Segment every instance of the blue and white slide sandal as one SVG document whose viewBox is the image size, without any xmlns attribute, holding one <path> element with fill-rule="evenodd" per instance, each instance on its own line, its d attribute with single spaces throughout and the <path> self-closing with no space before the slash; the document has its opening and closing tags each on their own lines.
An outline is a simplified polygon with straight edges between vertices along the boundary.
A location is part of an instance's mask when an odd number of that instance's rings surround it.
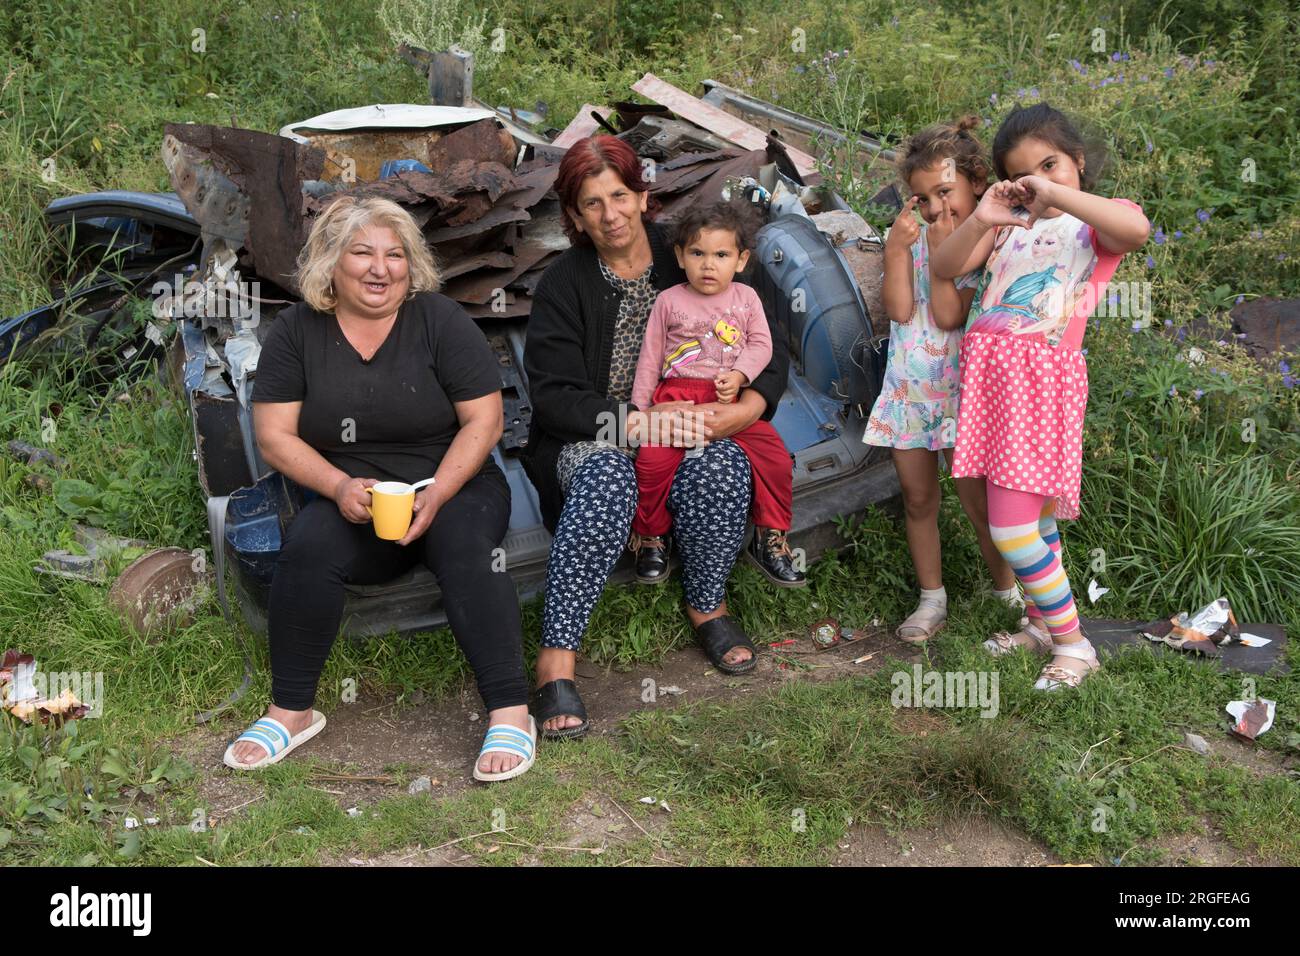
<svg viewBox="0 0 1300 956">
<path fill-rule="evenodd" d="M 291 736 L 285 726 L 275 719 L 265 716 L 256 721 L 226 749 L 223 760 L 225 765 L 238 770 L 252 770 L 277 763 L 299 746 L 318 734 L 325 726 L 326 718 L 320 711 L 312 710 L 312 723 L 295 736 Z M 233 756 L 235 744 L 246 740 L 261 745 L 267 752 L 266 756 L 252 763 L 242 763 Z"/>
<path fill-rule="evenodd" d="M 536 722 L 530 714 L 530 732 L 526 733 L 518 728 L 505 724 L 492 725 L 488 728 L 481 751 L 475 761 L 473 775 L 476 780 L 487 782 L 502 781 L 521 775 L 533 765 L 536 751 L 537 733 Z M 509 770 L 497 773 L 486 773 L 479 770 L 478 762 L 484 754 L 494 752 L 513 754 L 524 758 L 516 766 Z"/>
</svg>

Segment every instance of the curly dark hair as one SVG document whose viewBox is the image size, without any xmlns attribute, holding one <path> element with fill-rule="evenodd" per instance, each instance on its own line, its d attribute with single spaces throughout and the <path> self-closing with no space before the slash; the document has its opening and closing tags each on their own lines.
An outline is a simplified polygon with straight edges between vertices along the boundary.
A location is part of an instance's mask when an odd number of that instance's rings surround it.
<svg viewBox="0 0 1300 956">
<path fill-rule="evenodd" d="M 738 252 L 752 251 L 755 247 L 759 216 L 752 203 L 742 200 L 735 199 L 694 206 L 688 210 L 676 224 L 674 244 L 683 249 L 704 230 L 729 230 L 734 233 Z"/>
<path fill-rule="evenodd" d="M 933 124 L 912 135 L 905 144 L 897 161 L 898 174 L 906 185 L 914 173 L 948 159 L 954 160 L 958 170 L 976 185 L 987 184 L 991 168 L 982 142 L 970 131 L 980 125 L 980 119 L 973 115 L 965 115 L 951 122 Z"/>
<path fill-rule="evenodd" d="M 1002 179 L 1008 178 L 1005 163 L 1006 155 L 1023 140 L 1030 137 L 1044 141 L 1074 159 L 1076 163 L 1083 162 L 1084 170 L 1080 175 L 1080 188 L 1091 192 L 1108 162 L 1107 150 L 1099 136 L 1081 123 L 1045 103 L 1040 102 L 1027 107 L 1016 107 L 1004 118 L 995 136 L 992 151 L 996 174 Z"/>
</svg>

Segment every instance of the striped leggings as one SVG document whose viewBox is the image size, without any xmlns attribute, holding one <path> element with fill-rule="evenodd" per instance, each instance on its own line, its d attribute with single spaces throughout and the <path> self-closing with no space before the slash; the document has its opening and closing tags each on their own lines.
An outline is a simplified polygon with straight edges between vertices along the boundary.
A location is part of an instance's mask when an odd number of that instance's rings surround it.
<svg viewBox="0 0 1300 956">
<path fill-rule="evenodd" d="M 1064 637 L 1080 626 L 1069 582 L 1060 557 L 1061 546 L 1055 518 L 1056 498 L 1002 487 L 989 481 L 987 485 L 988 509 L 991 536 L 995 545 L 1011 566 L 1023 588 L 1027 614 L 1031 619 L 1038 618 L 1054 638 Z"/>
</svg>

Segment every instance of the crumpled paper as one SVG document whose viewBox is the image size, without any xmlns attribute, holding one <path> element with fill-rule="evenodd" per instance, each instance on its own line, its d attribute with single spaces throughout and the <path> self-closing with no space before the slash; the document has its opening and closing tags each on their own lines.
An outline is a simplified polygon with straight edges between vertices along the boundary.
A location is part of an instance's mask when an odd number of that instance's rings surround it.
<svg viewBox="0 0 1300 956">
<path fill-rule="evenodd" d="M 1275 701 L 1263 698 L 1248 701 L 1242 700 L 1228 702 L 1226 709 L 1236 722 L 1231 729 L 1232 734 L 1247 740 L 1253 741 L 1271 727 L 1274 721 L 1276 705 Z"/>
<path fill-rule="evenodd" d="M 70 688 L 65 688 L 54 698 L 44 698 L 39 694 L 35 685 L 36 665 L 34 657 L 14 649 L 7 649 L 0 661 L 0 709 L 10 713 L 29 724 L 38 719 L 43 723 L 48 723 L 52 718 L 58 721 L 81 718 L 90 710 L 89 706 L 79 701 Z"/>
<path fill-rule="evenodd" d="M 1240 628 L 1226 598 L 1220 598 L 1193 614 L 1182 612 L 1167 620 L 1155 621 L 1141 628 L 1141 633 L 1150 640 L 1163 643 L 1173 648 L 1213 657 L 1219 656 L 1219 647 L 1232 643 L 1241 643 Z"/>
</svg>

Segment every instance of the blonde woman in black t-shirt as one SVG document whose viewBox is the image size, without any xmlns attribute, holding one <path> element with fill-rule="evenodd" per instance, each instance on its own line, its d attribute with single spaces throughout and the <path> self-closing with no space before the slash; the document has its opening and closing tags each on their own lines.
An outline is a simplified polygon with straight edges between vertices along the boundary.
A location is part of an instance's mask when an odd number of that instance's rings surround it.
<svg viewBox="0 0 1300 956">
<path fill-rule="evenodd" d="M 505 477 L 489 456 L 504 427 L 497 363 L 481 331 L 457 303 L 437 293 L 439 274 L 413 218 L 392 201 L 343 195 L 316 220 L 298 262 L 298 281 L 305 300 L 279 314 L 263 346 L 252 398 L 258 446 L 267 463 L 317 496 L 299 513 L 286 533 L 271 587 L 268 622 L 273 696 L 268 712 L 226 750 L 225 764 L 247 770 L 277 762 L 324 727 L 325 717 L 312 707 L 321 672 L 343 617 L 346 583 L 385 583 L 422 561 L 438 580 L 451 629 L 474 671 L 488 714 L 488 733 L 473 774 L 480 780 L 506 779 L 525 772 L 533 762 L 537 731 L 528 709 L 518 600 L 510 575 L 493 571 L 492 561 L 509 525 L 510 493 Z M 368 488 L 383 480 L 413 484 L 430 476 L 436 480 L 417 493 L 410 530 L 397 542 L 379 539 L 371 525 Z"/>
</svg>

